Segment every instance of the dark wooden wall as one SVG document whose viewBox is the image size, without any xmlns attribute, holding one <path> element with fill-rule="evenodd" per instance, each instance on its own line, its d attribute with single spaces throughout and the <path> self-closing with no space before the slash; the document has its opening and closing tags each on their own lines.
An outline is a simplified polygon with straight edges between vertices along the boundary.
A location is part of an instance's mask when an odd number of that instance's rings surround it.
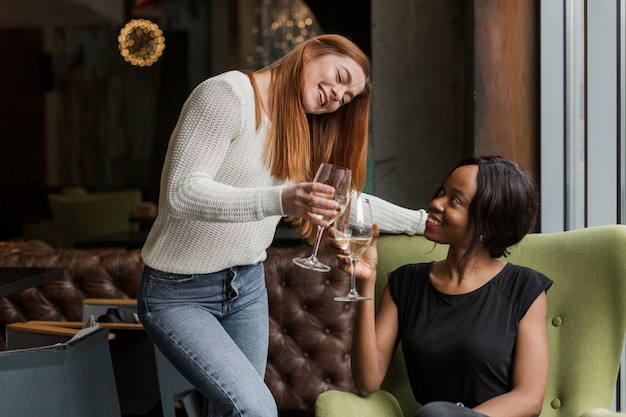
<svg viewBox="0 0 626 417">
<path fill-rule="evenodd" d="M 54 28 L 52 35 L 53 53 L 45 53 L 43 45 L 44 33 L 42 29 L 0 30 L 0 100 L 0 135 L 2 143 L 0 154 L 0 240 L 18 236 L 25 222 L 33 222 L 50 217 L 46 195 L 65 186 L 82 186 L 91 190 L 138 188 L 143 190 L 145 200 L 156 201 L 162 164 L 169 138 L 183 103 L 189 92 L 187 73 L 187 41 L 185 32 L 168 31 L 167 52 L 153 67 L 134 67 L 124 61 L 117 48 L 118 29 L 104 26 L 90 27 L 77 27 Z M 55 157 L 47 158 L 47 148 L 56 147 Z M 54 120 L 49 126 L 55 132 L 46 132 L 46 118 Z M 55 172 L 56 178 L 47 178 L 47 172 Z M 45 112 L 45 99 L 50 104 Z"/>
<path fill-rule="evenodd" d="M 19 223 L 41 213 L 40 206 L 46 203 L 40 198 L 41 192 L 36 191 L 45 187 L 46 163 L 44 125 L 44 94 L 50 87 L 52 72 L 49 56 L 44 54 L 41 30 L 0 30 L 0 238 L 19 232 Z"/>
</svg>

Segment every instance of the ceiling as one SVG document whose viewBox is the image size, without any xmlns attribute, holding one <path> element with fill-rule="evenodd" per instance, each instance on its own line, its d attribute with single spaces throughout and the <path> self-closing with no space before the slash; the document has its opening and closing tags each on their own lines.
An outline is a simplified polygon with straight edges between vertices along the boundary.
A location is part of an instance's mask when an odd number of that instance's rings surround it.
<svg viewBox="0 0 626 417">
<path fill-rule="evenodd" d="M 122 24 L 124 17 L 124 0 L 0 0 L 0 28 L 32 28 L 50 26 L 99 25 L 104 24 Z"/>
</svg>

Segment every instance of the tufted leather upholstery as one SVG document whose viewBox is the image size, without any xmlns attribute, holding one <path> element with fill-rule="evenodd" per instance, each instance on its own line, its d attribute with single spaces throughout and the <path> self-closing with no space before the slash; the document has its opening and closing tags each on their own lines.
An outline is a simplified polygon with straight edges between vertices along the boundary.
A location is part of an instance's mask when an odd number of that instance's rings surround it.
<svg viewBox="0 0 626 417">
<path fill-rule="evenodd" d="M 266 381 L 276 399 L 280 409 L 297 410 L 313 409 L 315 400 L 318 394 L 334 387 L 341 387 L 347 391 L 353 391 L 350 363 L 350 349 L 352 333 L 352 323 L 355 311 L 354 304 L 333 301 L 333 297 L 346 294 L 349 289 L 349 276 L 336 268 L 336 260 L 334 256 L 322 252 L 319 257 L 321 261 L 333 266 L 330 273 L 322 273 L 305 270 L 293 264 L 292 257 L 310 254 L 310 247 L 270 248 L 265 266 L 270 308 L 270 344 Z"/>
<path fill-rule="evenodd" d="M 330 273 L 321 273 L 304 270 L 294 265 L 291 258 L 309 254 L 311 247 L 293 247 L 269 248 L 265 264 L 270 310 L 270 345 L 266 381 L 275 397 L 280 410 L 312 410 L 317 394 L 330 389 L 353 391 L 349 357 L 354 304 L 333 301 L 333 296 L 347 294 L 350 276 L 334 267 Z M 51 249 L 34 242 L 0 242 L 0 266 L 62 267 L 66 272 L 62 279 L 0 299 L 0 349 L 5 350 L 4 330 L 7 323 L 32 320 L 60 320 L 81 321 L 83 298 L 135 298 L 143 266 L 138 249 L 126 252 L 113 249 L 83 250 L 73 249 Z M 335 267 L 335 257 L 322 251 L 319 259 Z"/>
<path fill-rule="evenodd" d="M 85 298 L 135 298 L 143 266 L 138 251 L 126 252 L 110 249 L 88 251 L 73 249 L 52 250 L 34 242 L 9 243 L 4 241 L 0 246 L 0 266 L 27 267 L 64 267 L 64 278 L 5 297 L 0 298 L 0 330 L 3 336 L 0 340 L 0 348 L 5 349 L 4 332 L 6 324 L 23 321 L 40 320 L 81 321 L 82 305 Z"/>
</svg>

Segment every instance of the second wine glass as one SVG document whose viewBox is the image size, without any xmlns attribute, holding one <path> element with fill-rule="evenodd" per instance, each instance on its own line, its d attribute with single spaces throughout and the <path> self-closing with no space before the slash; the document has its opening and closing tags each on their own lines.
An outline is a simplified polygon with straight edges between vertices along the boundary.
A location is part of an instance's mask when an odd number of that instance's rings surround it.
<svg viewBox="0 0 626 417">
<path fill-rule="evenodd" d="M 313 182 L 323 183 L 334 187 L 335 191 L 333 198 L 339 205 L 336 215 L 332 217 L 323 217 L 318 215 L 318 217 L 332 223 L 345 211 L 347 206 L 351 188 L 351 171 L 350 169 L 327 163 L 322 163 L 319 168 Z M 293 259 L 294 263 L 302 268 L 309 269 L 321 272 L 328 272 L 331 268 L 318 260 L 317 255 L 324 228 L 318 225 L 316 240 L 314 245 L 313 252 L 309 257 L 298 257 Z"/>
<path fill-rule="evenodd" d="M 351 197 L 347 211 L 335 222 L 335 240 L 343 250 L 349 251 L 349 258 L 351 265 L 351 288 L 348 294 L 344 296 L 335 297 L 334 300 L 339 301 L 355 301 L 370 300 L 372 298 L 361 296 L 356 289 L 356 265 L 361 255 L 369 246 L 373 237 L 373 218 L 369 200 L 361 194 L 354 192 Z"/>
</svg>

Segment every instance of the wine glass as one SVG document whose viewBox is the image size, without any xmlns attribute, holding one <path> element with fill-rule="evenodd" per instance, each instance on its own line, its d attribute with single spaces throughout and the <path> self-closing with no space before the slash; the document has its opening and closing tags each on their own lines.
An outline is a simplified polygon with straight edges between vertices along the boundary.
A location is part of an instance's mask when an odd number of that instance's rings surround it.
<svg viewBox="0 0 626 417">
<path fill-rule="evenodd" d="M 335 240 L 343 250 L 349 250 L 349 258 L 351 265 L 351 289 L 347 295 L 335 297 L 334 300 L 339 301 L 354 301 L 371 300 L 371 298 L 362 296 L 356 291 L 356 277 L 355 268 L 360 256 L 370 245 L 373 235 L 373 220 L 370 202 L 366 197 L 359 193 L 354 192 L 351 197 L 348 209 L 345 212 L 335 223 Z"/>
<path fill-rule="evenodd" d="M 346 168 L 331 164 L 326 163 L 322 163 L 319 168 L 313 181 L 315 182 L 326 184 L 335 188 L 335 192 L 333 199 L 337 201 L 339 205 L 336 215 L 332 217 L 328 217 L 316 215 L 319 219 L 324 219 L 331 223 L 341 216 L 345 210 L 349 200 L 351 185 L 351 170 Z M 297 265 L 304 268 L 322 272 L 326 272 L 330 271 L 330 267 L 320 262 L 317 257 L 319 246 L 324 228 L 318 225 L 317 230 L 317 234 L 312 254 L 308 257 L 301 257 L 293 258 L 293 262 Z"/>
</svg>

